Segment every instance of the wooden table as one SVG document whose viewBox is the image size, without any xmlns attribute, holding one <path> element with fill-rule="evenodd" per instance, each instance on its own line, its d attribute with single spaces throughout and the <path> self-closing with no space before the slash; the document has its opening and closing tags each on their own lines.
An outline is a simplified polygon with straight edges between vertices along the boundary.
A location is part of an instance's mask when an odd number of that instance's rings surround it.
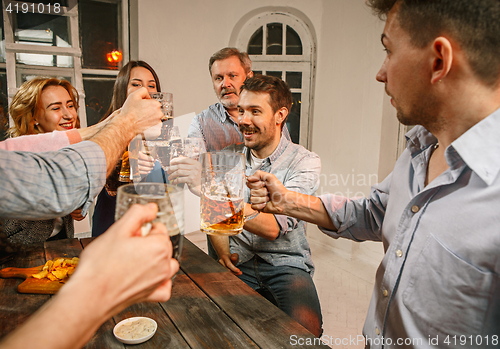
<svg viewBox="0 0 500 349">
<path fill-rule="evenodd" d="M 184 244 L 181 262 L 181 269 L 174 280 L 171 300 L 163 303 L 142 303 L 131 306 L 104 323 L 86 346 L 86 348 L 169 348 L 173 349 L 196 348 L 222 349 L 227 348 L 311 348 L 316 347 L 329 348 L 324 345 L 297 345 L 297 343 L 313 343 L 315 337 L 303 327 L 265 299 L 226 269 L 212 259 L 188 240 L 184 238 Z M 22 279 L 0 279 L 0 339 L 26 320 L 28 316 L 37 310 L 51 296 L 43 295 L 20 294 L 15 290 Z M 71 239 L 47 242 L 22 252 L 0 267 L 31 267 L 44 264 L 47 259 L 78 256 L 83 248 L 90 243 L 92 239 Z M 113 326 L 123 319 L 136 316 L 146 316 L 154 319 L 158 324 L 158 329 L 153 338 L 142 344 L 131 346 L 126 346 L 116 340 L 112 333 Z"/>
</svg>

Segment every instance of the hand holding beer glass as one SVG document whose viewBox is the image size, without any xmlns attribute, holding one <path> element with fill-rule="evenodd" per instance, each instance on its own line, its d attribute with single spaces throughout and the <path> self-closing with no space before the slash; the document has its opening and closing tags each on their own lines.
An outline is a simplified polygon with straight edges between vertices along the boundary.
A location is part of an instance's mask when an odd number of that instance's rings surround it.
<svg viewBox="0 0 500 349">
<path fill-rule="evenodd" d="M 134 204 L 140 204 L 155 203 L 158 207 L 158 211 L 156 219 L 141 226 L 141 235 L 146 236 L 149 232 L 153 223 L 159 222 L 165 225 L 169 233 L 173 248 L 173 258 L 179 260 L 182 247 L 182 237 L 184 230 L 184 195 L 183 190 L 175 186 L 158 183 L 138 183 L 124 185 L 118 188 L 115 215 L 115 220 L 121 218 L 128 209 Z"/>
<path fill-rule="evenodd" d="M 160 102 L 161 106 L 161 109 L 164 115 L 164 116 L 161 121 L 165 121 L 173 118 L 173 95 L 172 93 L 162 92 L 153 92 L 149 94 L 151 98 L 156 100 Z"/>
<path fill-rule="evenodd" d="M 244 224 L 247 220 L 255 217 L 260 212 L 256 212 L 249 216 L 244 217 L 244 187 L 246 179 L 245 172 L 245 160 L 244 155 L 240 153 L 220 152 L 201 153 L 202 170 L 201 179 L 201 216 L 200 229 L 210 235 L 223 235 L 227 236 L 236 235 L 242 232 Z"/>
</svg>

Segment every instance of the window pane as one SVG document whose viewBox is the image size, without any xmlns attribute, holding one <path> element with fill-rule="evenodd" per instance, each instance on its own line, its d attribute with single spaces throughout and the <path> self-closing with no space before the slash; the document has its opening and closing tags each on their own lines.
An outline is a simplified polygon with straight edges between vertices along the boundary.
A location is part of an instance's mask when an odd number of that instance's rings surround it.
<svg viewBox="0 0 500 349">
<path fill-rule="evenodd" d="M 302 72 L 286 72 L 286 81 L 290 88 L 295 88 L 299 89 L 302 88 Z"/>
<path fill-rule="evenodd" d="M 7 87 L 7 81 L 6 74 L 5 70 L 0 70 L 0 141 L 7 138 L 8 120 L 8 108 Z"/>
<path fill-rule="evenodd" d="M 292 109 L 288 116 L 287 122 L 286 123 L 293 143 L 299 143 L 300 129 L 301 102 L 301 93 L 292 93 L 293 104 L 292 105 Z"/>
<path fill-rule="evenodd" d="M 114 51 L 118 51 L 121 55 L 123 52 L 120 40 L 120 32 L 118 29 L 119 23 L 118 19 L 119 7 L 117 3 L 101 2 L 89 0 L 79 0 L 80 33 L 83 58 L 82 64 L 83 68 L 99 69 L 107 69 L 118 70 L 121 65 L 121 61 L 120 56 L 115 60 L 108 61 L 108 54 Z"/>
<path fill-rule="evenodd" d="M 262 55 L 263 47 L 263 29 L 261 26 L 252 36 L 249 42 L 247 50 L 247 53 L 253 55 Z"/>
<path fill-rule="evenodd" d="M 279 79 L 283 79 L 282 72 L 280 71 L 267 71 L 266 74 L 267 75 L 279 78 Z"/>
<path fill-rule="evenodd" d="M 253 72 L 255 77 L 255 75 L 262 75 L 262 71 L 260 71 L 254 70 Z"/>
<path fill-rule="evenodd" d="M 95 124 L 100 121 L 108 109 L 111 103 L 111 101 L 115 79 L 105 78 L 84 78 L 83 81 L 84 84 L 86 108 L 87 120 L 87 125 L 90 126 Z"/>
<path fill-rule="evenodd" d="M 288 26 L 287 27 L 286 55 L 302 55 L 303 53 L 301 40 L 299 36 L 295 31 L 295 30 Z"/>
<path fill-rule="evenodd" d="M 48 46 L 71 47 L 71 42 L 70 38 L 68 17 L 52 15 L 33 13 L 28 12 L 24 13 L 16 13 L 15 20 L 16 25 L 14 34 L 16 43 L 39 44 Z"/>
<path fill-rule="evenodd" d="M 266 55 L 282 55 L 283 50 L 282 46 L 283 38 L 283 27 L 282 23 L 268 23 L 267 26 L 267 42 Z"/>
<path fill-rule="evenodd" d="M 14 34 L 16 43 L 45 46 L 54 47 L 71 47 L 68 19 L 67 17 L 33 13 L 21 13 L 15 14 L 15 27 Z M 16 62 L 21 64 L 32 65 L 62 67 L 73 67 L 73 57 L 42 54 L 38 54 L 16 53 Z"/>
<path fill-rule="evenodd" d="M 73 57 L 71 56 L 50 55 L 21 53 L 16 53 L 16 62 L 20 64 L 31 65 L 45 66 L 64 67 L 73 67 Z"/>
</svg>

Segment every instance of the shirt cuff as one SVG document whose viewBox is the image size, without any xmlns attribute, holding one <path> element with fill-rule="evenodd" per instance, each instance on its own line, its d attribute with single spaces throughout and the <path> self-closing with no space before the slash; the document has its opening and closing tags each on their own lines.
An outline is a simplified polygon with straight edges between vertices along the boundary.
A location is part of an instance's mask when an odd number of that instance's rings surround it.
<svg viewBox="0 0 500 349">
<path fill-rule="evenodd" d="M 77 129 L 73 129 L 73 130 L 66 131 L 66 136 L 68 137 L 69 143 L 69 144 L 73 144 L 81 142 L 82 140 L 81 136 L 78 130 Z"/>
<path fill-rule="evenodd" d="M 107 170 L 106 158 L 103 150 L 98 144 L 91 141 L 84 141 L 68 147 L 79 153 L 85 163 L 89 187 L 89 190 L 86 201 L 82 207 L 82 215 L 85 216 L 94 199 L 100 192 L 105 185 Z"/>
<path fill-rule="evenodd" d="M 336 229 L 335 231 L 319 226 L 318 227 L 322 232 L 334 238 L 338 238 L 344 236 L 342 233 L 341 223 L 339 222 L 338 215 L 338 210 L 343 210 L 348 198 L 340 196 L 329 194 L 325 194 L 319 196 L 330 218 Z"/>
<path fill-rule="evenodd" d="M 278 238 L 284 235 L 292 230 L 298 224 L 292 224 L 293 226 L 291 229 L 289 226 L 289 221 L 290 219 L 295 221 L 297 219 L 284 215 L 275 214 L 274 216 L 279 226 L 279 233 Z"/>
</svg>

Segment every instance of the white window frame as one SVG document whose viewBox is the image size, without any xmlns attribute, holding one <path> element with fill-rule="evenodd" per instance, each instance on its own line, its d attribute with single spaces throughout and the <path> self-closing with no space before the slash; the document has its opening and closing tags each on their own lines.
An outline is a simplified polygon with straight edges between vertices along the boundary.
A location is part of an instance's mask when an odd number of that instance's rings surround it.
<svg viewBox="0 0 500 349">
<path fill-rule="evenodd" d="M 6 62 L 5 65 L 7 77 L 7 89 L 9 106 L 13 97 L 20 87 L 21 74 L 30 74 L 54 76 L 71 76 L 70 81 L 77 91 L 79 96 L 80 104 L 79 112 L 80 124 L 82 128 L 87 126 L 85 95 L 83 81 L 83 75 L 96 75 L 117 77 L 118 70 L 93 69 L 82 69 L 82 51 L 80 46 L 79 27 L 78 4 L 78 0 L 68 0 L 68 7 L 61 6 L 59 15 L 69 17 L 69 28 L 71 39 L 71 47 L 65 47 L 45 46 L 15 43 L 13 23 L 13 19 L 14 13 L 5 11 L 10 3 L 12 9 L 17 3 L 20 8 L 24 3 L 32 4 L 28 1 L 24 1 L 2 0 L 4 21 Z M 68 68 L 58 67 L 28 66 L 18 67 L 16 64 L 16 53 L 25 53 L 73 56 L 73 68 Z M 129 0 L 119 0 L 121 14 L 119 24 L 121 28 L 122 35 L 120 39 L 123 52 L 123 64 L 127 63 L 129 58 L 128 5 Z M 116 1 L 110 0 L 100 0 L 98 1 L 116 3 Z M 9 114 L 9 124 L 13 126 L 13 121 Z M 46 14 L 55 15 L 47 11 Z M 35 2 L 35 7 L 39 4 Z"/>
<path fill-rule="evenodd" d="M 238 34 L 235 46 L 242 51 L 247 51 L 248 44 L 253 35 L 261 26 L 263 30 L 263 50 L 262 55 L 249 55 L 252 62 L 252 70 L 257 71 L 281 71 L 284 79 L 286 71 L 298 71 L 302 72 L 302 87 L 299 89 L 291 89 L 292 93 L 301 93 L 301 111 L 299 143 L 305 147 L 310 149 L 311 146 L 313 90 L 315 51 L 315 45 L 310 31 L 305 23 L 293 14 L 282 11 L 271 11 L 266 13 L 262 13 L 249 20 L 242 28 Z M 270 23 L 283 23 L 283 30 L 282 55 L 266 55 L 267 25 Z M 301 40 L 302 44 L 302 55 L 286 55 L 286 26 L 288 25 L 297 33 Z"/>
</svg>

